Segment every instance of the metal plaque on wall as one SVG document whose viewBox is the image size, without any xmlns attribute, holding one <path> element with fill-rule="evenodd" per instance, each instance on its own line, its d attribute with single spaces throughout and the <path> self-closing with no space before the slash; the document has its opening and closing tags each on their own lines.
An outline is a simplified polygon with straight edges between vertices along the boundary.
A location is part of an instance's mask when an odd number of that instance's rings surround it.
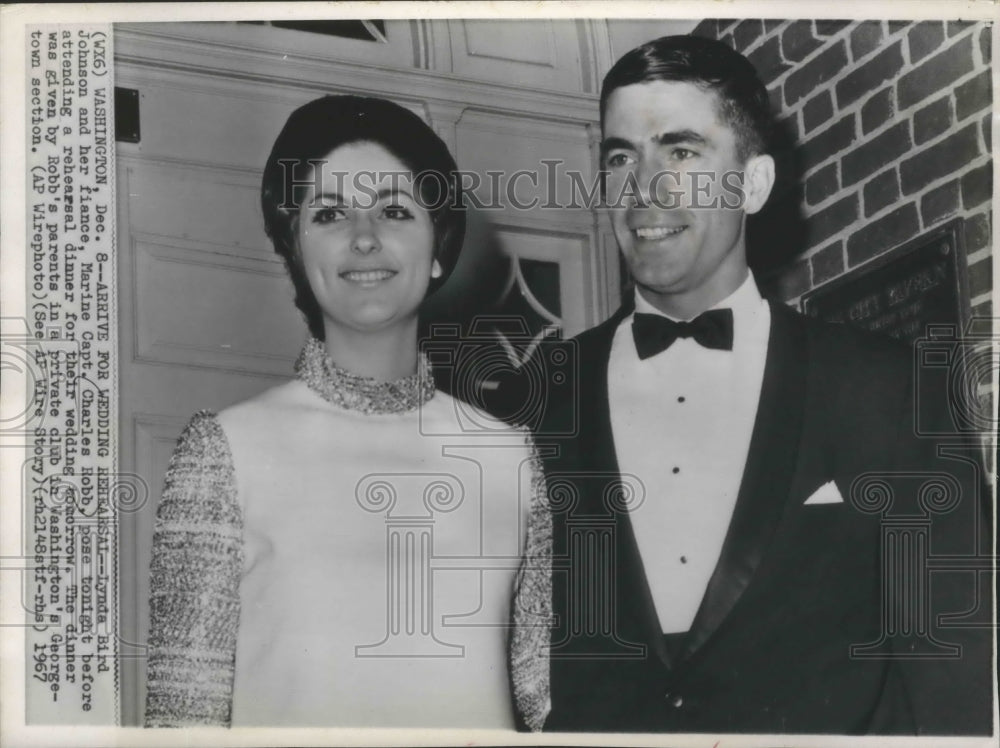
<svg viewBox="0 0 1000 748">
<path fill-rule="evenodd" d="M 953 325 L 957 331 L 965 329 L 969 314 L 967 271 L 962 220 L 957 219 L 935 229 L 807 294 L 802 298 L 802 312 L 828 321 L 846 323 L 865 329 L 886 334 L 911 343 L 923 336 L 928 325 Z"/>
</svg>

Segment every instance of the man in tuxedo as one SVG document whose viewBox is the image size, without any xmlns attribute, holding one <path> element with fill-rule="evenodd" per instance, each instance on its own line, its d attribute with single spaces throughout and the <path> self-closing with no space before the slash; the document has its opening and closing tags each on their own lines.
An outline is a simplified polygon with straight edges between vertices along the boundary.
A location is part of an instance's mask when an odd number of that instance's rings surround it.
<svg viewBox="0 0 1000 748">
<path fill-rule="evenodd" d="M 992 728 L 991 578 L 985 567 L 991 527 L 981 471 L 958 439 L 951 454 L 916 430 L 913 352 L 901 343 L 809 319 L 762 298 L 746 260 L 745 217 L 763 208 L 774 181 L 774 161 L 767 151 L 771 116 L 766 91 L 748 60 L 720 42 L 681 36 L 658 39 L 629 52 L 607 73 L 601 94 L 602 158 L 611 226 L 635 282 L 635 293 L 611 319 L 568 342 L 568 356 L 577 384 L 572 396 L 549 400 L 535 438 L 546 472 L 548 504 L 534 506 L 516 598 L 511 670 L 516 702 L 528 728 L 545 730 L 797 733 L 989 734 Z M 952 558 L 951 571 L 927 572 L 930 555 Z"/>
</svg>

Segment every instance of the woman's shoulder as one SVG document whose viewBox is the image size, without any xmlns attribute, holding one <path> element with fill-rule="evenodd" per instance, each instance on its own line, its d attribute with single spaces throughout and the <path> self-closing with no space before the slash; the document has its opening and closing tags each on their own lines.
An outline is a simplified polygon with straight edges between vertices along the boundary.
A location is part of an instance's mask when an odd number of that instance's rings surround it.
<svg viewBox="0 0 1000 748">
<path fill-rule="evenodd" d="M 225 433 L 215 412 L 207 409 L 197 411 L 190 419 L 180 435 L 173 459 L 173 463 L 184 462 L 187 458 L 201 462 L 228 462 L 228 446 Z"/>
<path fill-rule="evenodd" d="M 515 452 L 532 450 L 532 439 L 528 429 L 510 424 L 490 414 L 478 406 L 437 389 L 433 398 L 420 409 L 420 430 L 423 435 L 433 437 L 446 437 L 459 443 L 484 447 L 501 446 L 508 447 L 503 452 L 513 455 L 509 448 L 515 448 Z"/>
<path fill-rule="evenodd" d="M 224 521 L 235 526 L 240 524 L 239 511 L 235 504 L 235 479 L 229 442 L 214 411 L 202 410 L 194 414 L 181 434 L 168 466 L 157 511 L 158 532 L 162 533 L 177 528 L 201 527 L 206 522 Z"/>
<path fill-rule="evenodd" d="M 435 395 L 422 409 L 422 425 L 432 432 L 441 433 L 445 430 L 453 434 L 479 438 L 491 436 L 503 438 L 516 438 L 523 441 L 529 438 L 528 431 L 523 428 L 510 424 L 491 414 L 479 406 L 453 396 L 439 389 L 435 391 Z"/>
<path fill-rule="evenodd" d="M 226 434 L 245 427 L 255 428 L 259 426 L 265 426 L 270 422 L 306 404 L 308 389 L 298 380 L 291 380 L 267 389 L 253 396 L 225 408 L 217 413 L 217 419 Z"/>
<path fill-rule="evenodd" d="M 238 476 L 261 455 L 259 443 L 272 433 L 279 413 L 290 408 L 296 400 L 295 383 L 291 381 L 268 389 L 220 411 L 200 410 L 193 415 L 181 435 L 168 469 L 165 485 L 170 506 L 178 506 L 186 512 L 224 513 L 236 525 L 240 524 L 240 511 L 236 501 Z"/>
</svg>

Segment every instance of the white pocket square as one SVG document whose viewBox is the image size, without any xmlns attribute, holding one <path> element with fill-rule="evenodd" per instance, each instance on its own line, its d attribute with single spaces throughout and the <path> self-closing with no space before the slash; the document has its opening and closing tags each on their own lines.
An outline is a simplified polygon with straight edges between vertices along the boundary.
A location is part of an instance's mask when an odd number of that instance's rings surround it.
<svg viewBox="0 0 1000 748">
<path fill-rule="evenodd" d="M 841 503 L 845 502 L 834 481 L 829 481 L 817 489 L 804 503 L 806 505 Z"/>
</svg>

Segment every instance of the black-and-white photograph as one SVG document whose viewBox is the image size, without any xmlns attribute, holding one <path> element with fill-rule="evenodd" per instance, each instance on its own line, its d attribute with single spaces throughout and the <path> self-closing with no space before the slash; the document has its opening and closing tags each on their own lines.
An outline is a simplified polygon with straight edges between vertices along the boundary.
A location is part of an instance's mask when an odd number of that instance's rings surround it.
<svg viewBox="0 0 1000 748">
<path fill-rule="evenodd" d="M 994 8 L 885 2 L 863 9 L 805 3 L 795 19 L 766 2 L 611 5 L 514 3 L 232 4 L 3 6 L 3 441 L 3 740 L 13 746 L 121 743 L 186 745 L 199 736 L 218 745 L 479 744 L 823 745 L 838 739 L 965 738 L 961 745 L 997 745 L 996 606 L 997 341 L 993 252 Z"/>
</svg>

